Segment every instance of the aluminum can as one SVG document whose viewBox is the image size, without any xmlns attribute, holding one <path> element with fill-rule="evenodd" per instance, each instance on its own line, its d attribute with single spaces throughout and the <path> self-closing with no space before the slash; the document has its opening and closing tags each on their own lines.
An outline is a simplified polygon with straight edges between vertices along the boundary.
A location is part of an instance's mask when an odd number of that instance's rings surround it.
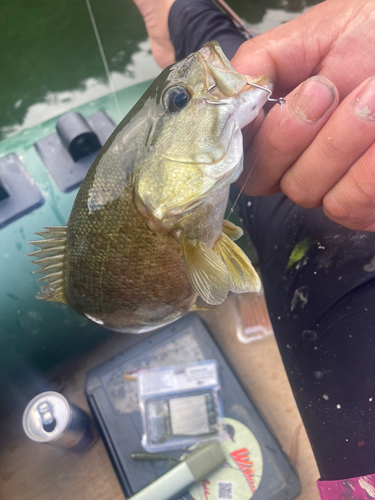
<svg viewBox="0 0 375 500">
<path fill-rule="evenodd" d="M 56 392 L 48 391 L 40 394 L 33 398 L 28 404 L 24 411 L 23 418 L 23 428 L 27 436 L 32 440 L 39 443 L 43 443 L 76 452 L 82 452 L 87 450 L 96 442 L 96 435 L 93 431 L 89 416 L 81 409 L 71 403 L 62 395 Z"/>
</svg>

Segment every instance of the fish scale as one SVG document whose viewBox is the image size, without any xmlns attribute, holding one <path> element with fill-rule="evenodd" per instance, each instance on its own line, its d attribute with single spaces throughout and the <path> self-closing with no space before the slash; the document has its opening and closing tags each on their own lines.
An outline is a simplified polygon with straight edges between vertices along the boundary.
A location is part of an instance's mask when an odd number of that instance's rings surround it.
<svg viewBox="0 0 375 500">
<path fill-rule="evenodd" d="M 154 322 L 160 321 L 173 309 L 177 300 L 181 303 L 191 298 L 187 308 L 195 301 L 195 295 L 187 279 L 179 245 L 166 234 L 155 233 L 148 228 L 146 220 L 135 207 L 133 187 L 128 187 L 121 198 L 110 203 L 87 217 L 87 203 L 84 195 L 80 197 L 75 204 L 75 216 L 68 225 L 66 259 L 69 285 L 66 289 L 66 299 L 69 304 L 74 304 L 77 311 L 88 315 L 94 318 L 98 317 L 112 328 L 120 329 L 125 321 L 138 322 L 137 311 L 145 302 L 153 313 Z M 80 241 L 85 241 L 87 248 L 82 254 L 76 251 Z M 136 240 L 137 245 L 132 244 Z"/>
</svg>

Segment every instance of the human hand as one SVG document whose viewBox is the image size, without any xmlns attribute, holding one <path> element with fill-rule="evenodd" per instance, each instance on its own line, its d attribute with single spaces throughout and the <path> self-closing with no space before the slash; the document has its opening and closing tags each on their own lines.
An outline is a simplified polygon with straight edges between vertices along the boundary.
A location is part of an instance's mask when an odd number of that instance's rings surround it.
<svg viewBox="0 0 375 500">
<path fill-rule="evenodd" d="M 244 192 L 251 195 L 264 195 L 282 191 L 295 203 L 308 208 L 322 206 L 327 216 L 340 224 L 353 229 L 375 231 L 375 78 L 371 78 L 375 73 L 375 3 L 370 0 L 327 0 L 296 19 L 244 43 L 231 61 L 237 71 L 254 76 L 266 74 L 275 81 L 275 95 L 284 95 L 294 88 L 286 97 L 287 104 L 282 110 L 276 105 L 267 115 L 251 143 L 245 144 L 245 170 L 238 182 L 241 188 L 258 155 L 258 159 L 246 183 Z"/>
</svg>

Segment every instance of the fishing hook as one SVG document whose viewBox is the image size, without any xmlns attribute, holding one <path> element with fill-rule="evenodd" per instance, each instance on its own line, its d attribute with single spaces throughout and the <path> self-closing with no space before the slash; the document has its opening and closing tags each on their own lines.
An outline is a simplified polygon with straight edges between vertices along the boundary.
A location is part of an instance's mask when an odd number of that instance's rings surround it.
<svg viewBox="0 0 375 500">
<path fill-rule="evenodd" d="M 254 83 L 246 82 L 249 86 L 255 87 L 265 91 L 269 94 L 267 98 L 268 103 L 269 102 L 275 102 L 279 104 L 282 108 L 286 103 L 286 101 L 283 97 L 277 98 L 279 99 L 271 98 L 271 96 L 273 92 L 265 87 L 258 85 Z M 205 100 L 207 103 L 216 105 L 227 104 L 230 102 L 228 101 L 221 101 L 219 102 L 209 101 L 206 97 Z M 218 87 L 216 86 L 218 85 L 214 84 L 207 89 L 207 92 L 210 92 L 213 88 Z"/>
<path fill-rule="evenodd" d="M 273 94 L 272 90 L 268 89 L 265 87 L 258 85 L 254 83 L 247 82 L 247 85 L 255 87 L 265 91 L 269 94 L 267 98 L 268 102 L 275 102 L 279 104 L 282 108 L 286 103 L 286 101 L 283 97 L 277 98 L 279 99 L 271 98 L 272 92 Z"/>
<path fill-rule="evenodd" d="M 208 100 L 207 96 L 206 98 L 205 96 L 204 99 L 208 104 L 219 105 L 225 105 L 230 103 L 230 101 L 229 100 L 213 101 Z M 209 92 L 214 88 L 218 86 L 216 84 L 212 84 L 207 90 L 207 92 Z"/>
</svg>

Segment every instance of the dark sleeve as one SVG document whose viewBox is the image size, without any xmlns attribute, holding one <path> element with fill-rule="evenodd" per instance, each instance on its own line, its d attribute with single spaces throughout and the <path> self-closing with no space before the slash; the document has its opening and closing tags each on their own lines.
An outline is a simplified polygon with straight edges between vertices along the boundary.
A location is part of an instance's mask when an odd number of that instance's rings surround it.
<svg viewBox="0 0 375 500">
<path fill-rule="evenodd" d="M 246 39 L 237 29 L 231 20 L 214 6 L 210 0 L 176 0 L 172 6 L 169 15 L 168 23 L 171 40 L 174 47 L 177 61 L 198 50 L 207 42 L 211 40 L 218 41 L 227 57 L 231 60 L 238 48 Z"/>
<path fill-rule="evenodd" d="M 241 196 L 237 207 L 241 218 L 257 249 L 266 299 L 278 347 L 323 480 L 345 479 L 375 473 L 375 306 L 375 233 L 355 231 L 343 227 L 329 220 L 320 209 L 306 209 L 298 206 L 281 194 L 262 197 Z"/>
</svg>

